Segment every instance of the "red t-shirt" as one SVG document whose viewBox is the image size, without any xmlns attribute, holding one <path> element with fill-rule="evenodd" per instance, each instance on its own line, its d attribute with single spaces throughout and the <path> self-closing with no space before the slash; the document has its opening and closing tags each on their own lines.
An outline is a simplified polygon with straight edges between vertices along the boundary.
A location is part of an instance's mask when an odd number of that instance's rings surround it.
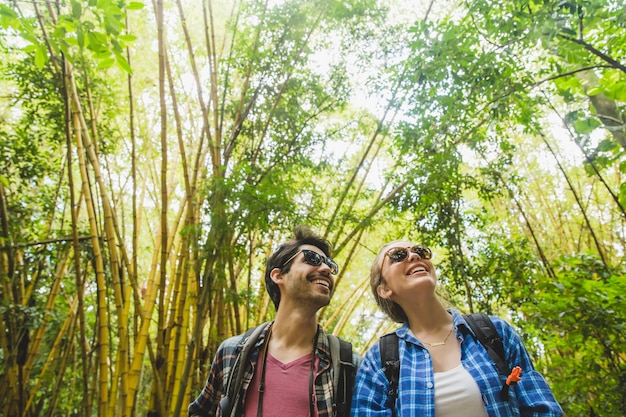
<svg viewBox="0 0 626 417">
<path fill-rule="evenodd" d="M 265 391 L 263 397 L 262 417 L 309 417 L 310 406 L 309 395 L 309 377 L 311 366 L 312 355 L 308 354 L 287 364 L 282 363 L 268 353 L 265 365 Z M 261 376 L 261 366 L 257 366 L 250 386 L 247 391 L 244 417 L 257 417 L 257 411 L 259 394 L 258 389 Z M 260 360 L 257 365 L 261 364 Z"/>
</svg>

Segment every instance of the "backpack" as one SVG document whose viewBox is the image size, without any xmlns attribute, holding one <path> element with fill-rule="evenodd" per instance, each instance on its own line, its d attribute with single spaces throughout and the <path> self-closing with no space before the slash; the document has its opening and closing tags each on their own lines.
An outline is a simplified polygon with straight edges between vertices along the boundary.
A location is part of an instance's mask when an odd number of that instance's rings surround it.
<svg viewBox="0 0 626 417">
<path fill-rule="evenodd" d="M 350 412 L 352 393 L 356 368 L 352 361 L 352 344 L 333 335 L 328 335 L 330 347 L 331 365 L 334 370 L 333 386 L 334 390 L 334 400 L 333 409 L 337 410 L 337 417 L 348 417 Z M 223 398 L 220 401 L 220 417 L 235 417 L 236 406 L 239 402 L 242 381 L 249 355 L 259 336 L 271 324 L 267 322 L 246 331 L 236 349 L 237 355 L 229 373 Z"/>
<path fill-rule="evenodd" d="M 512 373 L 506 363 L 502 339 L 488 315 L 477 313 L 473 314 L 467 314 L 463 316 L 468 324 L 475 334 L 479 341 L 487 351 L 490 358 L 496 365 L 500 373 L 508 377 Z M 389 388 L 386 395 L 391 399 L 392 409 L 392 417 L 396 416 L 395 404 L 398 394 L 398 388 L 400 364 L 398 349 L 398 338 L 395 332 L 384 335 L 380 339 L 380 355 L 384 373 L 389 381 Z M 507 380 L 500 393 L 500 398 L 504 401 L 508 401 L 508 392 L 509 384 L 517 382 Z"/>
</svg>

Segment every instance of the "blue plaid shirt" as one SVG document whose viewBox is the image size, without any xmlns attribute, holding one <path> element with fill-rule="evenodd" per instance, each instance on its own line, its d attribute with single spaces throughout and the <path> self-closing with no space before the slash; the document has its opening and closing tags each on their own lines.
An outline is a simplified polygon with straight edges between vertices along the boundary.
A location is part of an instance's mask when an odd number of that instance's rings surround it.
<svg viewBox="0 0 626 417">
<path fill-rule="evenodd" d="M 480 390 L 485 408 L 489 417 L 530 416 L 562 416 L 563 412 L 542 375 L 535 370 L 530 357 L 520 338 L 508 323 L 497 317 L 490 317 L 503 340 L 508 367 L 518 366 L 522 368 L 521 381 L 511 387 L 509 391 L 509 400 L 505 402 L 500 399 L 500 392 L 507 377 L 500 374 L 484 348 L 476 338 L 460 313 L 451 309 L 456 335 L 461 341 L 461 362 L 475 380 Z M 435 417 L 435 394 L 433 364 L 428 351 L 411 333 L 406 322 L 402 327 L 397 330 L 400 362 L 399 393 L 396 405 L 397 416 Z M 353 398 L 351 416 L 356 417 L 376 417 L 391 416 L 391 402 L 386 394 L 389 384 L 381 365 L 379 344 L 377 343 L 367 352 L 358 372 Z"/>
</svg>

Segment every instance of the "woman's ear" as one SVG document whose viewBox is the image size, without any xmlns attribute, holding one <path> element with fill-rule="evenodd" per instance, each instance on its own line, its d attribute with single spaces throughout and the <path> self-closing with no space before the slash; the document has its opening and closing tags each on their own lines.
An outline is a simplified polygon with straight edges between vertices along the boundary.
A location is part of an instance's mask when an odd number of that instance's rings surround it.
<svg viewBox="0 0 626 417">
<path fill-rule="evenodd" d="M 280 269 L 281 268 L 274 268 L 270 273 L 270 277 L 274 283 L 278 284 L 282 279 L 283 275 Z"/>
<path fill-rule="evenodd" d="M 382 283 L 380 284 L 379 284 L 377 288 L 377 292 L 380 297 L 384 299 L 390 299 L 393 294 L 393 292 L 386 284 Z"/>
</svg>

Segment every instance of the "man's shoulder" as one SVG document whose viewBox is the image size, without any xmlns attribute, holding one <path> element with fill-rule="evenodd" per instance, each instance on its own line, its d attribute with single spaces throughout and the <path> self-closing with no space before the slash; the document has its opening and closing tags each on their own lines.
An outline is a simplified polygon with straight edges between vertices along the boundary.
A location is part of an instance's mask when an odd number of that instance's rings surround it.
<svg viewBox="0 0 626 417">
<path fill-rule="evenodd" d="M 238 350 L 244 345 L 246 340 L 252 337 L 256 340 L 250 340 L 251 343 L 256 344 L 260 343 L 263 338 L 266 331 L 267 323 L 263 323 L 259 325 L 249 328 L 246 332 L 236 335 L 230 337 L 224 340 L 220 345 L 218 350 L 222 352 L 223 354 L 228 355 L 235 353 Z M 257 329 L 260 331 L 258 332 L 254 331 Z"/>
<path fill-rule="evenodd" d="M 329 344 L 330 344 L 330 338 L 332 337 L 336 338 L 339 342 L 340 347 L 342 344 L 342 342 L 348 345 L 351 350 L 351 362 L 354 364 L 355 368 L 358 368 L 363 358 L 358 352 L 354 350 L 354 346 L 350 341 L 346 339 L 341 337 L 328 334 L 325 336 L 327 336 Z"/>
<path fill-rule="evenodd" d="M 223 340 L 218 349 L 224 353 L 231 353 L 235 351 L 238 347 L 243 339 L 244 333 L 235 335 Z"/>
</svg>

